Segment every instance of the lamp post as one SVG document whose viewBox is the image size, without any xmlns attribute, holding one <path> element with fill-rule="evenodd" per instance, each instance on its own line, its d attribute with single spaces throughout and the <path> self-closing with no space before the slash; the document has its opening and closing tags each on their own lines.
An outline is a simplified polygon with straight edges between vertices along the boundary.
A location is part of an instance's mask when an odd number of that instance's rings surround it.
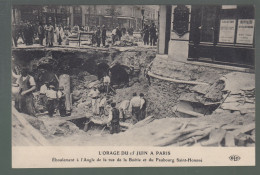
<svg viewBox="0 0 260 175">
<path fill-rule="evenodd" d="M 144 27 L 144 10 L 145 12 L 143 5 L 141 10 L 142 18 L 142 31 Z"/>
</svg>

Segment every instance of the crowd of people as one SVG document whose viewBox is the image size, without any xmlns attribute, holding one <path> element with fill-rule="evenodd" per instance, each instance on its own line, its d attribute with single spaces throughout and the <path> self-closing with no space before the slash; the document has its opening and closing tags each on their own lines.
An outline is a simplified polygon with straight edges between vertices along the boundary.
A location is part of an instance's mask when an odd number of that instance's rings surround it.
<svg viewBox="0 0 260 175">
<path fill-rule="evenodd" d="M 17 47 L 19 38 L 25 45 L 31 45 L 37 43 L 42 46 L 53 47 L 54 43 L 58 45 L 69 45 L 69 37 L 78 36 L 80 32 L 88 32 L 92 33 L 92 40 L 91 38 L 92 45 L 99 47 L 103 44 L 103 47 L 107 47 L 108 45 L 106 41 L 108 37 L 107 34 L 107 29 L 105 25 L 88 27 L 89 26 L 75 26 L 71 28 L 67 26 L 63 26 L 63 25 L 59 23 L 54 26 L 52 21 L 50 18 L 45 25 L 41 22 L 35 23 L 37 22 L 28 21 L 24 22 L 22 21 L 18 24 L 12 24 L 12 33 L 13 43 L 15 47 Z M 150 25 L 145 24 L 143 29 L 141 32 L 142 37 L 145 45 L 150 45 L 154 46 L 156 42 L 157 38 L 156 27 L 153 23 Z M 111 30 L 112 31 L 111 35 L 112 43 L 110 44 L 114 45 L 116 41 L 120 41 L 122 37 L 127 34 L 130 36 L 133 36 L 134 30 L 132 26 L 127 29 L 124 27 L 121 28 L 118 26 Z"/>
</svg>

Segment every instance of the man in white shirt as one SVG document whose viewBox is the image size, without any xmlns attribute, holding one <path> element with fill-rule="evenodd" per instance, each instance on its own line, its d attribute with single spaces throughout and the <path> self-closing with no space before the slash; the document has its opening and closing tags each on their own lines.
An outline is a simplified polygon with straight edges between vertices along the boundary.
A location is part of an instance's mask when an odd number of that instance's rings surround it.
<svg viewBox="0 0 260 175">
<path fill-rule="evenodd" d="M 96 88 L 98 87 L 93 87 L 93 88 L 88 95 L 88 96 L 92 98 L 92 109 L 93 115 L 99 114 L 99 106 L 98 108 L 99 104 L 99 99 L 100 93 L 98 89 Z"/>
<path fill-rule="evenodd" d="M 130 102 L 129 109 L 130 112 L 132 112 L 133 120 L 134 125 L 136 123 L 139 121 L 140 121 L 140 116 L 142 104 L 142 100 L 141 100 L 140 96 L 137 96 L 137 93 L 133 93 L 133 97 Z"/>
<path fill-rule="evenodd" d="M 57 98 L 57 93 L 54 89 L 56 88 L 52 85 L 49 86 L 50 89 L 46 91 L 46 95 L 48 100 L 47 103 L 47 108 L 49 116 L 52 117 L 54 113 L 55 109 L 55 106 Z"/>
</svg>

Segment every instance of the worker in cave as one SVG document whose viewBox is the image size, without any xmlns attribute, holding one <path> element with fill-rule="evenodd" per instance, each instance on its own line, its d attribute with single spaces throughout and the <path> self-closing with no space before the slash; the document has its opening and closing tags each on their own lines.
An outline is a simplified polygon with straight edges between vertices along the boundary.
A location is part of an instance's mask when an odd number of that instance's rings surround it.
<svg viewBox="0 0 260 175">
<path fill-rule="evenodd" d="M 136 92 L 134 93 L 133 94 L 133 98 L 130 100 L 129 111 L 132 112 L 132 116 L 133 122 L 134 124 L 141 120 L 140 118 L 141 108 L 143 104 L 142 104 L 143 102 L 140 97 L 139 95 L 138 97 Z"/>
<path fill-rule="evenodd" d="M 59 113 L 61 117 L 65 117 L 66 115 L 66 106 L 65 102 L 66 104 L 66 99 L 64 89 L 64 87 L 59 87 L 58 91 L 57 91 L 58 107 Z"/>
<path fill-rule="evenodd" d="M 111 82 L 110 78 L 106 73 L 105 76 L 103 78 L 103 85 L 105 88 L 106 94 L 108 94 L 110 90 L 110 82 Z"/>
<path fill-rule="evenodd" d="M 29 71 L 27 68 L 23 68 L 20 75 L 13 72 L 12 71 L 12 75 L 16 78 L 17 78 L 17 82 L 19 89 L 19 93 L 16 95 L 15 100 L 15 108 L 20 112 L 28 114 L 34 116 L 36 116 L 35 105 L 34 106 L 33 94 L 32 94 L 33 92 L 36 88 L 36 84 L 34 79 L 30 74 L 29 76 Z"/>
<path fill-rule="evenodd" d="M 116 107 L 116 103 L 114 102 L 112 102 L 111 105 L 112 108 L 111 109 L 109 112 L 108 125 L 110 125 L 110 134 L 118 133 L 120 132 L 119 117 L 119 111 Z"/>
<path fill-rule="evenodd" d="M 98 115 L 99 113 L 99 102 L 100 98 L 99 100 L 100 93 L 96 86 L 93 87 L 93 88 L 88 95 L 88 96 L 92 98 L 92 109 L 93 115 Z"/>
<path fill-rule="evenodd" d="M 145 98 L 143 93 L 140 93 L 140 96 L 139 94 L 141 101 L 140 116 L 140 120 L 143 120 L 146 116 L 146 111 L 147 103 L 147 99 Z"/>
<path fill-rule="evenodd" d="M 107 104 L 107 96 L 103 94 L 101 94 L 101 99 L 99 105 L 99 116 L 102 117 L 100 116 L 105 115 L 105 108 Z"/>
</svg>

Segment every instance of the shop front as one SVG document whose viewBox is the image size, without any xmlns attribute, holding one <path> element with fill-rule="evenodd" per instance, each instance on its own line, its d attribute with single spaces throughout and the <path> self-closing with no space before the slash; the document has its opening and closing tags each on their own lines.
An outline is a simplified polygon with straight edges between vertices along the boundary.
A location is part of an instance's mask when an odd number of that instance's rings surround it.
<svg viewBox="0 0 260 175">
<path fill-rule="evenodd" d="M 242 67 L 254 68 L 255 50 L 255 42 L 254 38 L 255 32 L 255 10 L 253 5 L 171 5 L 160 5 L 159 26 L 158 54 L 167 54 L 170 59 L 183 62 L 192 61 L 200 61 L 218 64 L 232 65 Z"/>
<path fill-rule="evenodd" d="M 201 61 L 212 62 L 222 64 L 227 64 L 245 67 L 254 67 L 254 53 L 255 49 L 254 32 L 255 25 L 254 6 L 250 5 L 205 5 L 201 6 L 197 5 L 191 7 L 190 29 L 189 46 L 188 59 Z"/>
</svg>

